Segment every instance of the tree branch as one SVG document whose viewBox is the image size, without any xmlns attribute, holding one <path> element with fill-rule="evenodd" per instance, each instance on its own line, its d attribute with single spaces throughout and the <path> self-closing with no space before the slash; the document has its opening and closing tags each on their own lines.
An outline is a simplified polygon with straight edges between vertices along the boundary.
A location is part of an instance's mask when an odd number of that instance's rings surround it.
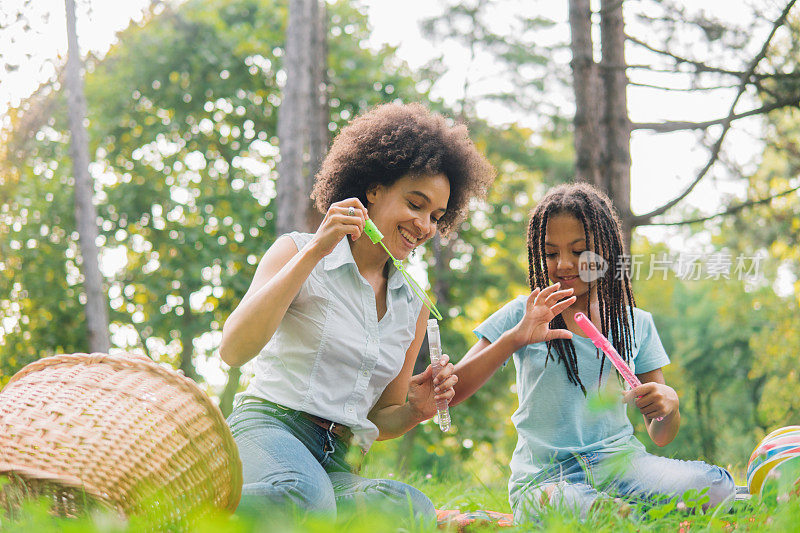
<svg viewBox="0 0 800 533">
<path fill-rule="evenodd" d="M 678 196 L 660 207 L 642 215 L 633 216 L 632 227 L 648 223 L 654 217 L 666 212 L 686 197 L 708 172 L 717 159 L 725 137 L 730 128 L 735 116 L 735 108 L 746 88 L 749 79 L 755 70 L 759 62 L 765 57 L 771 41 L 779 27 L 783 25 L 796 0 L 790 0 L 776 21 L 757 55 L 752 59 L 746 72 L 741 78 L 737 94 L 730 106 L 728 116 L 721 122 L 723 129 L 712 148 L 708 161 L 688 187 Z"/>
<path fill-rule="evenodd" d="M 708 91 L 724 89 L 730 89 L 737 88 L 739 84 L 733 85 L 726 85 L 702 87 L 689 87 L 685 88 L 677 87 L 670 87 L 658 85 L 635 82 L 629 82 L 628 85 L 655 89 L 665 91 L 693 92 L 698 91 Z"/>
<path fill-rule="evenodd" d="M 623 69 L 646 70 L 650 72 L 659 73 L 677 74 L 681 73 L 673 68 L 658 68 L 648 64 L 631 64 L 623 65 L 605 64 L 598 66 L 602 69 L 615 69 L 619 70 Z M 800 79 L 800 72 L 795 71 L 789 72 L 752 73 L 748 82 L 758 85 L 759 81 L 775 79 L 784 80 L 791 80 Z M 724 70 L 724 74 L 734 75 L 740 78 L 745 75 L 745 71 Z M 703 72 L 720 72 L 720 69 L 706 65 L 701 63 Z M 686 62 L 700 63 L 695 61 L 686 59 Z"/>
<path fill-rule="evenodd" d="M 631 130 L 651 130 L 661 133 L 688 130 L 706 129 L 712 126 L 722 124 L 750 116 L 762 114 L 788 106 L 796 106 L 800 105 L 800 96 L 792 96 L 794 97 L 782 100 L 738 114 L 728 116 L 724 118 L 711 120 L 702 122 L 680 121 L 671 121 L 647 123 L 631 123 Z"/>
<path fill-rule="evenodd" d="M 702 62 L 675 54 L 666 50 L 662 50 L 654 47 L 645 42 L 626 34 L 626 39 L 654 53 L 666 56 L 672 58 L 678 63 L 685 63 L 693 66 L 697 72 L 711 72 L 729 75 L 741 78 L 744 72 L 735 71 L 718 67 L 708 65 Z M 644 68 L 639 65 L 634 68 Z"/>
<path fill-rule="evenodd" d="M 722 212 L 714 214 L 709 216 L 697 218 L 676 222 L 649 222 L 640 225 L 663 226 L 672 226 L 687 225 L 707 221 L 716 218 L 733 214 L 738 212 L 746 208 L 771 202 L 772 200 L 792 193 L 799 190 L 800 186 L 798 186 L 761 199 L 743 202 L 732 207 Z"/>
</svg>

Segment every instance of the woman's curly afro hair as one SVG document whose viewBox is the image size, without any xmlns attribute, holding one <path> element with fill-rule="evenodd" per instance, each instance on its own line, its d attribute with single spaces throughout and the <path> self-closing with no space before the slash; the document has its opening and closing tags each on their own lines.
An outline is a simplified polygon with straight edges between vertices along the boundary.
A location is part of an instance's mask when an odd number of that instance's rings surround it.
<svg viewBox="0 0 800 533">
<path fill-rule="evenodd" d="M 444 173 L 450 184 L 450 195 L 446 211 L 439 221 L 438 230 L 445 235 L 464 219 L 467 213 L 469 199 L 473 197 L 482 198 L 495 177 L 494 169 L 470 140 L 465 126 L 451 123 L 445 117 L 431 112 L 420 104 L 399 104 L 393 103 L 378 106 L 356 118 L 337 135 L 317 175 L 311 196 L 320 212 L 325 212 L 331 204 L 352 197 L 358 197 L 365 206 L 368 187 L 378 184 L 388 186 L 406 175 L 418 176 Z"/>
</svg>

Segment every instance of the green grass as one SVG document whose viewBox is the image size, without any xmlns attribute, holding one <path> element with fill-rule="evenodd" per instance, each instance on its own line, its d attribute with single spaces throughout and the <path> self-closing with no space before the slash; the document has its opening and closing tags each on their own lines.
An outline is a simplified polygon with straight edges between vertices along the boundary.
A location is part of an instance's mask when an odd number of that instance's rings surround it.
<svg viewBox="0 0 800 533">
<path fill-rule="evenodd" d="M 678 510 L 673 502 L 651 509 L 639 520 L 621 516 L 615 506 L 599 509 L 582 522 L 569 513 L 550 510 L 542 513 L 540 523 L 501 529 L 510 532 L 537 530 L 570 533 L 627 532 L 642 531 L 646 532 L 745 531 L 794 531 L 800 523 L 800 498 L 796 495 L 777 497 L 797 487 L 779 485 L 774 481 L 767 488 L 763 497 L 754 497 L 750 502 L 737 502 L 730 514 L 717 511 L 703 513 L 698 511 L 703 495 L 686 495 L 688 510 Z M 221 532 L 240 533 L 279 531 L 322 533 L 344 531 L 351 533 L 371 533 L 388 531 L 426 532 L 437 528 L 402 523 L 398 518 L 375 512 L 365 511 L 341 518 L 337 523 L 313 517 L 297 522 L 287 517 L 269 516 L 250 517 L 211 513 L 192 523 L 191 527 L 172 526 L 171 530 L 188 530 L 203 533 Z M 76 520 L 52 516 L 45 501 L 26 501 L 11 514 L 0 506 L 0 531 L 15 533 L 60 532 L 136 532 L 148 529 L 165 530 L 163 526 L 135 517 L 127 521 L 107 511 L 96 509 Z M 486 509 L 509 512 L 505 481 L 498 479 L 483 483 L 476 475 L 461 471 L 457 476 L 411 475 L 401 479 L 419 488 L 430 497 L 438 508 L 469 510 Z M 469 526 L 468 531 L 491 531 L 493 527 Z M 367 472 L 373 477 L 378 472 Z"/>
</svg>

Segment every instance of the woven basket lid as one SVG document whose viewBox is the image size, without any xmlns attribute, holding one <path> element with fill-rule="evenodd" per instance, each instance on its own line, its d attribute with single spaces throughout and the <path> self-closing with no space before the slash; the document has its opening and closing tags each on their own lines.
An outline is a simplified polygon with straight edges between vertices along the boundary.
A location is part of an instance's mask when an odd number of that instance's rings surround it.
<svg viewBox="0 0 800 533">
<path fill-rule="evenodd" d="M 45 494 L 77 492 L 125 514 L 151 514 L 155 507 L 168 510 L 169 520 L 179 519 L 208 506 L 234 511 L 241 495 L 242 476 L 237 447 L 221 412 L 195 382 L 170 368 L 164 368 L 142 355 L 125 353 L 112 355 L 95 353 L 60 355 L 44 358 L 26 366 L 12 378 L 0 393 L 0 473 L 8 474 Z M 67 514 L 80 513 L 79 502 Z"/>
</svg>

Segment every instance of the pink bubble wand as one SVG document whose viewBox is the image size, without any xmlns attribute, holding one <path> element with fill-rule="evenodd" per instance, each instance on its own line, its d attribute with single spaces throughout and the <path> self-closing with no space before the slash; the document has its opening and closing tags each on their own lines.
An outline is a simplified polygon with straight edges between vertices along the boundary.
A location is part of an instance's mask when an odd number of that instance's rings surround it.
<svg viewBox="0 0 800 533">
<path fill-rule="evenodd" d="M 596 347 L 602 350 L 626 382 L 632 389 L 642 385 L 641 382 L 631 369 L 621 357 L 611 343 L 595 326 L 584 313 L 579 312 L 574 315 L 575 322 L 586 334 Z M 655 419 L 659 421 L 663 420 L 663 416 Z"/>
</svg>

